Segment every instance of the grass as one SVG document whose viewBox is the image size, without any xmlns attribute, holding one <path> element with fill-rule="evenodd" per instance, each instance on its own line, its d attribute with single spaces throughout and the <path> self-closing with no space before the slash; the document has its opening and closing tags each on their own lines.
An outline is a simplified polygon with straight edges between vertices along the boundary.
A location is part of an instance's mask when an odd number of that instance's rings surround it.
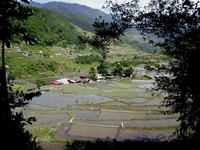
<svg viewBox="0 0 200 150">
<path fill-rule="evenodd" d="M 113 98 L 119 97 L 122 98 L 139 98 L 137 97 L 144 98 L 148 98 L 146 99 L 152 98 L 152 96 L 150 92 L 133 92 L 125 90 L 121 90 L 124 89 L 128 89 L 132 86 L 128 85 L 125 85 L 121 84 L 117 85 L 117 87 L 121 87 L 122 89 L 107 91 L 100 90 L 93 88 L 89 87 L 84 87 L 80 86 L 77 84 L 70 84 L 68 85 L 61 85 L 60 87 L 62 90 L 64 94 L 91 94 Z"/>
<path fill-rule="evenodd" d="M 40 142 L 52 142 L 63 143 L 67 141 L 68 140 L 57 139 L 53 137 L 53 134 L 56 128 L 56 126 L 44 126 L 40 127 L 36 126 L 35 127 L 31 126 L 26 126 L 26 129 L 30 131 L 30 133 L 34 136 L 32 137 L 36 137 L 36 140 Z M 138 130 L 155 131 L 176 131 L 174 130 L 178 127 L 176 126 L 168 126 L 166 127 L 124 127 L 123 130 Z M 75 131 L 74 130 L 73 128 L 73 131 L 74 132 L 77 132 Z"/>
<path fill-rule="evenodd" d="M 35 126 L 36 127 L 31 126 L 27 126 L 26 129 L 30 131 L 30 134 L 31 132 L 34 138 L 35 136 L 38 141 L 46 142 L 55 141 L 55 140 L 52 135 L 53 135 L 53 133 L 56 127 L 54 125 L 53 127 L 49 126 L 39 126 L 41 127 Z"/>
<path fill-rule="evenodd" d="M 127 89 L 132 88 L 132 85 L 128 84 L 115 84 L 111 85 L 111 87 L 123 89 Z"/>
<path fill-rule="evenodd" d="M 22 91 L 25 92 L 29 91 L 35 88 L 35 86 L 25 85 L 17 84 L 13 84 L 13 89 L 16 90 Z"/>
<path fill-rule="evenodd" d="M 171 130 L 175 131 L 176 128 L 177 130 L 177 126 L 167 126 L 163 127 L 124 127 L 124 129 L 135 130 L 140 130 L 155 131 L 166 131 Z"/>
<path fill-rule="evenodd" d="M 67 85 L 63 85 L 59 86 L 62 90 L 64 94 L 91 94 L 96 90 L 91 88 L 87 88 L 77 85 L 79 84 L 69 84 Z"/>
</svg>

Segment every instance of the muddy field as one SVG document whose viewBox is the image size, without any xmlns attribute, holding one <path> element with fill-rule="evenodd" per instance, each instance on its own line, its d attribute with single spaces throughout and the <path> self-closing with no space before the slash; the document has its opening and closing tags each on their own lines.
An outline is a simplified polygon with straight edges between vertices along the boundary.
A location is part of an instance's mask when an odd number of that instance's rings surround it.
<svg viewBox="0 0 200 150">
<path fill-rule="evenodd" d="M 178 124 L 177 120 L 177 115 L 166 115 L 161 112 L 167 108 L 161 106 L 161 100 L 163 99 L 163 95 L 152 96 L 151 92 L 146 89 L 152 87 L 153 80 L 117 80 L 102 81 L 83 84 L 51 85 L 42 87 L 41 90 L 43 91 L 42 96 L 33 99 L 28 108 L 24 111 L 26 116 L 35 116 L 37 120 L 29 129 L 37 136 L 39 141 L 43 142 L 56 141 L 63 141 L 76 139 L 87 140 L 95 139 L 112 140 L 122 141 L 129 140 L 143 140 L 145 137 L 153 140 L 159 137 L 160 135 L 165 136 L 165 141 L 175 130 L 175 128 Z M 44 134 L 40 134 L 41 129 L 48 130 Z"/>
</svg>

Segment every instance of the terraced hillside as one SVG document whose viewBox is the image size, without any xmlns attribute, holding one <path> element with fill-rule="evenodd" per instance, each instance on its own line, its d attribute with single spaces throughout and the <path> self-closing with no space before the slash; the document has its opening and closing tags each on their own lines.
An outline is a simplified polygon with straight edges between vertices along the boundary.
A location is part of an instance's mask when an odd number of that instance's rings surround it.
<svg viewBox="0 0 200 150">
<path fill-rule="evenodd" d="M 166 115 L 161 112 L 166 108 L 161 106 L 162 94 L 154 96 L 147 90 L 153 86 L 154 80 L 146 80 L 124 79 L 119 78 L 110 80 L 93 82 L 85 84 L 48 85 L 41 88 L 43 92 L 42 97 L 34 98 L 28 109 L 24 110 L 25 114 L 28 116 L 34 116 L 37 118 L 37 122 L 29 127 L 29 129 L 41 142 L 61 142 L 73 139 L 90 140 L 98 139 L 123 141 L 126 140 L 144 140 L 147 138 L 151 140 L 157 140 L 162 137 L 163 140 L 167 140 L 174 131 L 179 122 L 176 123 L 177 115 Z M 147 75 L 153 75 L 148 73 Z"/>
</svg>

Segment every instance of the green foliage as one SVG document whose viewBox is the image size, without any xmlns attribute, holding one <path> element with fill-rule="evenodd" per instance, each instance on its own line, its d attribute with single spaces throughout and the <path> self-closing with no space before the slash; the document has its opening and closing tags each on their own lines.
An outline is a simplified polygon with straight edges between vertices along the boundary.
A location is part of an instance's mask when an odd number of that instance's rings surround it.
<svg viewBox="0 0 200 150">
<path fill-rule="evenodd" d="M 122 77 L 123 75 L 123 65 L 122 67 L 121 63 L 117 62 L 116 65 L 114 72 L 115 75 L 118 75 Z"/>
<path fill-rule="evenodd" d="M 92 9 L 92 8 L 86 6 L 73 3 L 71 4 L 72 3 L 55 2 L 51 2 L 45 5 L 41 5 L 41 7 L 44 7 L 54 12 L 61 18 L 66 21 L 72 22 L 74 24 L 80 27 L 85 30 L 90 32 L 94 32 L 93 27 L 92 29 L 92 24 L 94 20 L 97 16 L 102 16 L 107 20 L 108 20 L 112 17 L 110 15 L 106 14 L 105 13 L 101 11 L 96 9 Z"/>
<path fill-rule="evenodd" d="M 17 90 L 25 92 L 31 91 L 31 90 L 35 89 L 35 86 L 31 85 L 30 86 L 26 85 L 18 84 L 19 83 L 14 83 L 12 88 L 14 88 L 12 89 L 16 91 Z"/>
<path fill-rule="evenodd" d="M 120 62 L 116 62 L 116 64 L 114 68 L 114 74 L 119 76 L 122 77 L 131 77 L 132 76 L 134 71 L 132 67 L 131 68 L 131 64 L 122 63 L 124 62 L 122 61 Z"/>
<path fill-rule="evenodd" d="M 98 73 L 102 75 L 102 76 L 106 76 L 106 75 L 108 71 L 107 72 L 108 68 L 108 63 L 105 61 L 101 61 L 100 65 L 97 67 Z"/>
<path fill-rule="evenodd" d="M 33 138 L 31 133 L 25 130 L 24 126 L 33 122 L 36 118 L 32 117 L 26 119 L 23 115 L 19 108 L 25 108 L 29 102 L 33 97 L 41 95 L 41 92 L 36 92 L 24 93 L 20 91 L 13 91 L 12 84 L 10 81 L 14 79 L 13 76 L 6 74 L 5 59 L 5 46 L 10 47 L 12 41 L 16 38 L 15 36 L 19 37 L 26 42 L 32 43 L 34 39 L 27 34 L 26 30 L 22 25 L 23 22 L 26 21 L 29 16 L 32 15 L 32 11 L 30 8 L 23 5 L 22 6 L 21 2 L 29 3 L 27 0 L 2 0 L 0 4 L 1 4 L 0 13 L 0 37 L 2 48 L 2 57 L 1 55 L 2 62 L 2 66 L 0 69 L 0 79 L 1 77 L 0 84 L 0 122 L 1 120 L 0 128 L 2 129 L 1 136 L 2 136 L 1 141 L 1 148 L 12 149 L 42 149 L 37 144 L 36 140 Z"/>
<path fill-rule="evenodd" d="M 10 47 L 11 42 L 15 35 L 20 36 L 23 40 L 31 42 L 31 38 L 27 36 L 25 28 L 22 25 L 22 24 L 28 17 L 32 15 L 32 10 L 28 7 L 22 6 L 20 2 L 15 0 L 11 0 L 7 1 L 3 0 L 1 4 L 0 15 L 1 13 L 0 18 L 1 22 L 0 23 L 0 36 L 1 34 L 0 40 L 4 42 L 8 48 L 9 47 Z"/>
<path fill-rule="evenodd" d="M 113 22 L 119 26 L 124 26 L 119 29 L 110 25 L 113 23 L 106 23 L 104 21 L 98 22 L 94 22 L 96 29 L 97 36 L 112 38 L 117 38 L 124 33 L 126 29 L 134 27 L 138 29 L 153 45 L 163 47 L 165 54 L 171 58 L 167 66 L 162 66 L 158 65 L 159 68 L 157 68 L 159 75 L 156 79 L 156 88 L 153 90 L 166 92 L 167 94 L 163 102 L 169 109 L 169 113 L 179 113 L 180 115 L 178 119 L 181 122 L 176 134 L 179 140 L 200 140 L 200 119 L 197 117 L 200 113 L 199 93 L 200 89 L 200 84 L 198 67 L 200 54 L 199 51 L 200 31 L 199 27 L 200 17 L 199 9 L 200 2 L 193 2 L 189 0 L 172 0 L 164 1 L 160 0 L 156 1 L 152 0 L 142 11 L 138 5 L 138 1 L 132 1 L 120 5 L 111 1 L 107 1 L 107 5 L 112 12 Z M 163 38 L 164 39 L 155 43 L 151 39 L 151 34 L 155 35 L 159 38 Z M 117 63 L 118 67 L 116 71 L 120 74 L 122 74 L 122 65 Z M 105 44 L 109 45 L 103 41 L 99 41 Z M 111 31 L 115 30 L 110 33 L 104 31 Z"/>
<path fill-rule="evenodd" d="M 152 139 L 147 138 L 149 137 L 144 137 L 144 139 L 140 141 L 126 141 L 120 142 L 122 141 L 118 141 L 112 140 L 114 141 L 108 140 L 99 140 L 91 141 L 75 140 L 66 144 L 66 147 L 70 149 L 79 149 L 80 147 L 83 149 L 97 149 L 95 148 L 102 149 L 116 150 L 119 149 L 130 149 L 130 147 L 134 147 L 136 149 L 161 149 L 164 147 L 167 149 L 169 149 L 173 147 L 176 147 L 189 146 L 189 145 L 183 142 L 174 142 L 164 141 L 163 143 L 163 135 L 159 135 L 153 140 L 155 141 L 151 141 Z M 192 147 L 192 144 L 191 145 Z"/>
<path fill-rule="evenodd" d="M 5 147 L 8 149 L 29 149 L 40 150 L 42 149 L 38 144 L 35 139 L 29 131 L 25 129 L 25 125 L 32 124 L 32 122 L 36 121 L 36 118 L 34 117 L 25 118 L 22 112 L 23 108 L 27 107 L 27 106 L 34 96 L 35 97 L 39 96 L 41 95 L 40 91 L 32 92 L 28 92 L 24 93 L 23 91 L 17 90 L 13 90 L 13 85 L 12 80 L 13 82 L 14 78 L 12 75 L 8 74 L 8 80 L 7 84 L 8 88 L 8 96 L 6 100 L 9 102 L 9 105 L 11 112 L 10 114 L 6 114 L 6 117 L 2 117 L 3 113 L 1 113 L 1 123 L 0 127 L 4 130 L 1 133 L 2 137 L 3 137 L 1 146 Z M 1 95 L 1 104 L 3 104 L 2 93 Z M 2 90 L 2 84 L 0 84 L 0 90 Z"/>
<path fill-rule="evenodd" d="M 131 77 L 132 76 L 134 71 L 132 67 L 129 67 L 123 70 L 123 76 L 126 77 Z"/>
<path fill-rule="evenodd" d="M 13 90 L 13 87 L 12 80 L 14 80 L 14 78 L 12 75 L 8 75 L 8 97 L 9 103 L 11 110 L 11 121 L 7 128 L 8 128 L 5 134 L 8 136 L 10 141 L 15 141 L 19 147 L 19 148 L 28 149 L 41 149 L 40 146 L 37 145 L 37 143 L 31 133 L 27 131 L 24 127 L 25 125 L 32 124 L 32 122 L 36 121 L 36 118 L 34 117 L 25 118 L 22 112 L 23 111 L 18 111 L 19 107 L 21 109 L 27 107 L 27 106 L 34 96 L 35 97 L 39 96 L 41 95 L 40 91 L 24 93 L 23 91 L 15 90 Z M 11 148 L 12 146 L 16 148 L 17 146 L 11 144 Z M 9 149 L 9 146 L 5 146 Z"/>
<path fill-rule="evenodd" d="M 37 78 L 36 83 L 37 88 L 41 88 L 40 87 L 45 85 L 45 81 L 43 80 L 38 79 Z"/>
<path fill-rule="evenodd" d="M 97 18 L 93 24 L 93 25 L 95 32 L 95 36 L 93 36 L 90 40 L 89 38 L 90 44 L 99 49 L 101 49 L 105 51 L 107 51 L 110 49 L 107 47 L 113 43 L 115 43 L 115 44 L 120 42 L 120 37 L 123 33 L 124 31 L 127 27 L 124 26 L 115 21 L 111 22 L 106 22 L 102 19 L 101 15 L 98 19 Z"/>
<path fill-rule="evenodd" d="M 91 64 L 95 62 L 98 62 L 102 61 L 102 57 L 98 55 L 88 55 L 84 56 L 78 56 L 75 60 L 77 64 Z"/>
<path fill-rule="evenodd" d="M 97 80 L 96 71 L 94 68 L 95 67 L 91 67 L 89 72 L 90 78 L 91 80 L 96 81 Z"/>
<path fill-rule="evenodd" d="M 56 45 L 65 46 L 69 44 L 77 44 L 78 42 L 78 36 L 81 36 L 82 34 L 80 32 L 76 31 L 75 27 L 69 23 L 61 19 L 53 13 L 50 11 L 44 8 L 37 8 L 33 7 L 33 14 L 24 24 L 24 26 L 29 33 L 32 37 L 35 37 L 37 44 L 47 46 L 51 46 Z"/>
<path fill-rule="evenodd" d="M 10 66 L 9 70 L 11 70 L 16 76 L 16 77 L 20 78 L 24 76 L 28 76 L 31 75 L 33 76 L 38 75 L 38 78 L 43 73 L 47 72 L 51 73 L 55 73 L 58 72 L 58 64 L 55 60 L 47 59 L 29 59 L 27 64 L 27 60 L 25 59 L 17 59 L 14 63 L 13 59 L 7 61 Z M 19 64 L 15 65 L 16 61 Z"/>
<path fill-rule="evenodd" d="M 160 72 L 164 71 L 165 73 L 173 75 L 172 77 L 162 76 L 156 78 L 157 86 L 156 90 L 161 90 L 168 93 L 163 102 L 166 106 L 170 108 L 169 112 L 180 113 L 180 117 L 177 119 L 181 121 L 177 134 L 178 138 L 185 140 L 190 138 L 194 138 L 195 140 L 199 140 L 200 134 L 199 128 L 200 124 L 200 120 L 195 117 L 199 114 L 199 91 L 200 87 L 199 86 L 199 73 L 196 69 L 199 62 L 199 55 L 200 57 L 199 48 L 199 42 L 200 34 L 199 23 L 200 19 L 199 15 L 199 3 L 194 3 L 188 0 L 184 1 L 175 1 L 171 0 L 173 1 L 163 2 L 151 3 L 149 13 L 145 13 L 141 15 L 139 21 L 148 20 L 145 25 L 140 28 L 146 33 L 150 32 L 160 37 L 164 37 L 165 41 L 161 44 L 165 49 L 165 53 L 172 58 L 176 59 L 168 64 L 170 65 L 163 68 L 159 69 Z M 149 30 L 149 23 L 153 28 Z M 158 5 L 163 7 L 157 7 Z M 162 24 L 159 27 L 158 24 Z M 152 9 L 154 6 L 155 10 Z M 162 22 L 165 20 L 166 23 Z"/>
</svg>

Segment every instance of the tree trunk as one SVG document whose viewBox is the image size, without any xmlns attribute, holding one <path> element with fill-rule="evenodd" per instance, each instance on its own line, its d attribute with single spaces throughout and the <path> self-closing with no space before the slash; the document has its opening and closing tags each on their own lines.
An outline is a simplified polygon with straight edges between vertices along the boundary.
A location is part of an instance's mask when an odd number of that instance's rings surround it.
<svg viewBox="0 0 200 150">
<path fill-rule="evenodd" d="M 9 104 L 8 91 L 7 87 L 6 74 L 5 59 L 5 44 L 3 40 L 2 41 L 2 62 L 1 75 L 0 79 L 1 78 L 0 86 L 1 86 L 0 88 L 1 92 L 0 90 L 1 97 L 0 95 L 1 99 L 1 104 L 0 102 L 1 106 L 0 107 L 1 107 L 0 112 L 2 114 L 0 114 L 2 118 L 0 119 L 3 119 L 8 124 L 11 119 L 11 110 Z"/>
</svg>

